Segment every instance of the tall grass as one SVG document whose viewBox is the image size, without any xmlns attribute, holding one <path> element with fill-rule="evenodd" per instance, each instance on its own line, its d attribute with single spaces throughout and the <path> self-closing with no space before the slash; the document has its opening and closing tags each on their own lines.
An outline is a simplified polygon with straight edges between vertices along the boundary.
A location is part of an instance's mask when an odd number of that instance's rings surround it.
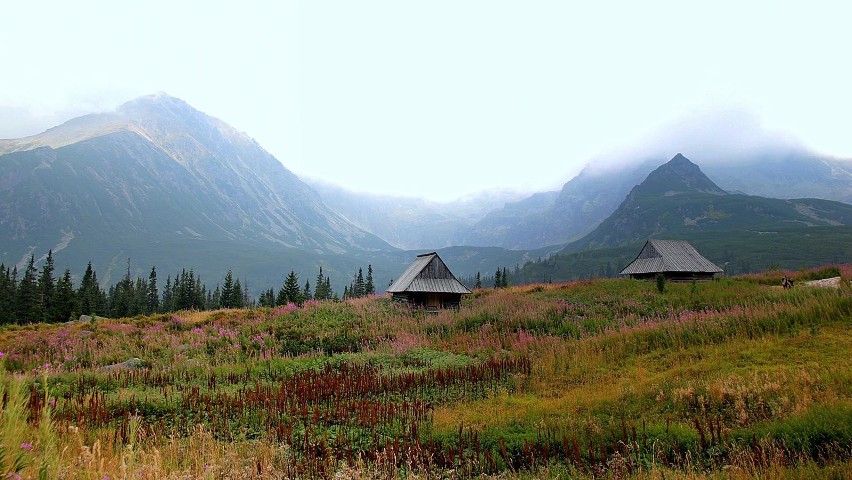
<svg viewBox="0 0 852 480">
<path fill-rule="evenodd" d="M 303 307 L 195 312 L 69 324 L 8 327 L 0 330 L 0 348 L 7 371 L 2 372 L 2 473 L 25 478 L 254 477 L 451 477 L 500 476 L 512 478 L 558 476 L 663 477 L 776 475 L 809 478 L 849 472 L 852 383 L 852 298 L 847 290 L 771 288 L 772 271 L 763 277 L 734 278 L 699 284 L 668 284 L 662 293 L 650 281 L 600 280 L 477 291 L 459 310 L 429 314 L 377 297 L 339 302 L 310 302 Z M 835 273 L 827 268 L 799 274 L 801 278 Z M 136 356 L 142 363 L 128 369 L 118 364 Z"/>
</svg>

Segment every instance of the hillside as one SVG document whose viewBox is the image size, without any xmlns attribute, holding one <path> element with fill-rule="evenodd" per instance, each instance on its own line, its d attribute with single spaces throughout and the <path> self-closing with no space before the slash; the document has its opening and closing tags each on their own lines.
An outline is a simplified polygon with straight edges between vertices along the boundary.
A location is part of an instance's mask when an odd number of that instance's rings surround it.
<svg viewBox="0 0 852 480">
<path fill-rule="evenodd" d="M 727 193 L 705 176 L 697 166 L 678 153 L 672 160 L 656 169 L 640 184 L 635 187 L 614 213 L 605 220 L 591 233 L 567 247 L 573 251 L 615 246 L 642 241 L 648 238 L 677 237 L 698 239 L 711 232 L 775 232 L 793 227 L 830 226 L 849 225 L 852 221 L 852 205 L 833 201 L 814 199 L 796 199 L 786 200 Z"/>
<path fill-rule="evenodd" d="M 486 217 L 458 233 L 453 243 L 468 245 L 489 245 L 515 249 L 530 249 L 550 245 L 564 244 L 576 240 L 589 233 L 614 212 L 633 188 L 644 180 L 651 171 L 663 164 L 666 160 L 652 158 L 613 165 L 591 163 L 563 186 L 559 192 L 543 192 L 493 210 Z M 698 163 L 718 187 L 728 192 L 781 199 L 812 198 L 839 201 L 852 205 L 852 161 L 829 158 L 805 151 L 780 149 L 754 152 L 734 158 L 702 158 Z"/>
<path fill-rule="evenodd" d="M 355 226 L 327 208 L 316 193 L 246 135 L 170 96 L 154 95 L 129 102 L 114 112 L 77 118 L 32 138 L 0 142 L 0 195 L 0 260 L 7 265 L 20 265 L 33 253 L 39 258 L 52 248 L 63 264 L 80 271 L 91 259 L 106 280 L 124 270 L 129 256 L 135 267 L 144 269 L 156 264 L 166 271 L 186 267 L 217 278 L 228 268 L 239 268 L 245 273 L 254 273 L 250 265 L 261 259 L 310 265 L 313 271 L 318 257 L 393 249 L 387 243 Z"/>
<path fill-rule="evenodd" d="M 355 478 L 647 478 L 774 478 L 844 478 L 852 474 L 852 336 L 851 271 L 848 266 L 792 274 L 798 285 L 789 291 L 776 288 L 776 273 L 697 284 L 668 284 L 661 293 L 652 281 L 603 280 L 476 291 L 458 310 L 429 314 L 410 310 L 382 297 L 269 309 L 204 312 L 26 327 L 0 327 L 0 386 L 4 399 L 0 437 L 17 452 L 15 465 L 6 469 L 25 478 L 63 473 L 74 478 L 168 477 Z M 805 287 L 802 280 L 842 274 L 840 289 Z"/>
</svg>

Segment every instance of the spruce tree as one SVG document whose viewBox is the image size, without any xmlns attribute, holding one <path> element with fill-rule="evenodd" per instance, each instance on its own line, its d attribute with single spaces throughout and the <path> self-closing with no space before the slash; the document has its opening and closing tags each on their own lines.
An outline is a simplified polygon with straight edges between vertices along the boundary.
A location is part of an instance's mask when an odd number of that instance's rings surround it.
<svg viewBox="0 0 852 480">
<path fill-rule="evenodd" d="M 286 276 L 285 279 L 278 291 L 275 300 L 275 306 L 283 306 L 290 302 L 289 301 L 288 296 L 286 288 Z"/>
<path fill-rule="evenodd" d="M 502 286 L 502 274 L 501 269 L 498 268 L 495 273 L 494 282 L 494 288 L 501 288 Z"/>
<path fill-rule="evenodd" d="M 0 325 L 15 323 L 15 319 L 17 295 L 17 271 L 14 269 L 14 276 L 12 270 L 7 268 L 2 264 L 0 264 Z"/>
<path fill-rule="evenodd" d="M 236 308 L 232 304 L 234 286 L 232 273 L 230 269 L 226 275 L 224 279 L 223 285 L 221 290 L 220 305 L 221 308 Z"/>
<path fill-rule="evenodd" d="M 192 308 L 198 310 L 203 310 L 205 303 L 205 289 L 206 289 L 205 285 L 201 282 L 200 275 L 195 278 L 193 295 Z"/>
<path fill-rule="evenodd" d="M 132 303 L 134 286 L 130 274 L 130 259 L 128 259 L 125 275 L 114 287 L 110 289 L 110 314 L 114 317 L 122 317 L 129 316 L 132 312 Z"/>
<path fill-rule="evenodd" d="M 322 267 L 320 266 L 318 275 L 317 276 L 314 294 L 314 298 L 317 300 L 326 300 L 330 299 L 330 293 L 328 287 L 327 278 L 323 274 Z"/>
<path fill-rule="evenodd" d="M 53 304 L 54 300 L 54 294 L 56 283 L 53 277 L 54 269 L 54 260 L 52 254 L 52 250 L 49 250 L 45 263 L 42 268 L 41 274 L 38 281 L 38 290 L 42 305 L 42 311 L 44 316 L 43 321 L 53 322 L 56 315 Z"/>
<path fill-rule="evenodd" d="M 303 290 L 301 294 L 300 300 L 301 300 L 300 304 L 305 302 L 306 301 L 311 300 L 311 293 L 310 284 L 308 280 L 307 279 Z"/>
<path fill-rule="evenodd" d="M 248 282 L 246 281 L 243 287 L 242 294 L 242 308 L 252 308 L 255 306 L 250 298 Z"/>
<path fill-rule="evenodd" d="M 162 301 L 161 307 L 160 311 L 164 313 L 173 311 L 174 304 L 173 289 L 172 285 L 171 276 L 168 274 L 166 282 L 163 288 Z"/>
<path fill-rule="evenodd" d="M 89 262 L 81 281 L 78 291 L 78 297 L 80 312 L 83 315 L 90 315 L 96 311 L 97 307 L 95 296 L 93 291 L 94 275 L 94 271 L 91 262 Z"/>
<path fill-rule="evenodd" d="M 502 280 L 501 278 L 502 283 L 502 287 L 504 287 L 504 288 L 509 286 L 508 281 L 508 273 L 506 268 L 504 267 L 502 271 Z"/>
<path fill-rule="evenodd" d="M 221 290 L 219 285 L 217 284 L 213 292 L 210 306 L 208 306 L 208 309 L 216 309 L 221 308 L 221 303 L 222 295 Z"/>
<path fill-rule="evenodd" d="M 275 295 L 272 288 L 263 291 L 259 297 L 258 302 L 259 306 L 264 307 L 275 307 Z"/>
<path fill-rule="evenodd" d="M 241 283 L 239 279 L 236 279 L 234 282 L 233 287 L 231 291 L 231 298 L 229 302 L 231 304 L 231 308 L 244 308 L 245 304 L 244 294 L 243 292 Z"/>
<path fill-rule="evenodd" d="M 53 306 L 53 317 L 47 321 L 58 322 L 66 322 L 72 319 L 76 308 L 76 295 L 73 287 L 70 269 L 66 269 L 62 277 L 57 281 Z"/>
<path fill-rule="evenodd" d="M 17 318 L 17 323 L 32 323 L 41 322 L 44 318 L 41 299 L 39 294 L 37 280 L 37 271 L 34 265 L 34 257 L 32 254 L 26 269 L 18 287 L 16 320 Z"/>
<path fill-rule="evenodd" d="M 476 289 L 480 289 L 482 288 L 481 277 L 479 270 L 476 274 L 475 279 L 475 284 L 474 288 Z"/>
<path fill-rule="evenodd" d="M 371 264 L 368 264 L 368 271 L 366 279 L 365 288 L 365 295 L 371 295 L 375 293 L 375 288 L 373 280 L 373 272 Z"/>
<path fill-rule="evenodd" d="M 284 297 L 287 303 L 301 304 L 301 291 L 298 277 L 293 270 L 288 275 L 283 285 Z"/>
<path fill-rule="evenodd" d="M 147 313 L 155 313 L 159 311 L 160 307 L 160 302 L 159 291 L 157 285 L 157 275 L 155 266 L 153 266 L 149 275 L 147 289 Z"/>
<path fill-rule="evenodd" d="M 365 290 L 365 285 L 362 268 L 359 268 L 357 276 L 355 281 L 353 297 L 357 297 L 356 298 L 364 296 Z"/>
<path fill-rule="evenodd" d="M 133 293 L 134 294 L 131 311 L 129 315 L 149 314 L 147 306 L 148 291 L 148 285 L 147 281 L 141 277 L 137 276 Z"/>
</svg>

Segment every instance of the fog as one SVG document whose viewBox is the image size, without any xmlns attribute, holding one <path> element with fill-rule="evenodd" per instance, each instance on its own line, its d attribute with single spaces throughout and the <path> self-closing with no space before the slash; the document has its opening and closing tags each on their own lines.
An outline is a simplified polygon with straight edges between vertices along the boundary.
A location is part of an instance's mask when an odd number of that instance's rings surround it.
<svg viewBox="0 0 852 480">
<path fill-rule="evenodd" d="M 696 111 L 675 120 L 664 123 L 647 133 L 643 138 L 594 157 L 588 163 L 586 172 L 594 174 L 602 174 L 617 169 L 651 160 L 667 161 L 679 153 L 698 164 L 715 164 L 747 161 L 760 154 L 809 151 L 810 150 L 793 136 L 783 132 L 767 129 L 756 114 L 744 108 L 730 107 Z"/>
</svg>

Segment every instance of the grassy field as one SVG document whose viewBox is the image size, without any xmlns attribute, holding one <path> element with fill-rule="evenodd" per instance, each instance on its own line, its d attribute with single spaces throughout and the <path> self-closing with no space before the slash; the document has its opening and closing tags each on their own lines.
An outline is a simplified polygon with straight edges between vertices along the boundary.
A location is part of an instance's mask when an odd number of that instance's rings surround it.
<svg viewBox="0 0 852 480">
<path fill-rule="evenodd" d="M 851 478 L 852 470 L 852 264 L 803 272 L 773 272 L 695 284 L 666 284 L 662 293 L 655 282 L 598 280 L 475 291 L 459 310 L 431 314 L 410 310 L 383 297 L 265 309 L 198 312 L 54 325 L 9 326 L 0 330 L 2 414 L 0 418 L 0 474 L 5 478 L 463 478 L 478 477 L 515 478 Z M 842 274 L 844 282 L 839 289 L 806 287 L 803 280 Z M 792 290 L 775 287 L 784 273 L 800 280 Z M 131 367 L 115 365 L 136 358 Z"/>
</svg>

